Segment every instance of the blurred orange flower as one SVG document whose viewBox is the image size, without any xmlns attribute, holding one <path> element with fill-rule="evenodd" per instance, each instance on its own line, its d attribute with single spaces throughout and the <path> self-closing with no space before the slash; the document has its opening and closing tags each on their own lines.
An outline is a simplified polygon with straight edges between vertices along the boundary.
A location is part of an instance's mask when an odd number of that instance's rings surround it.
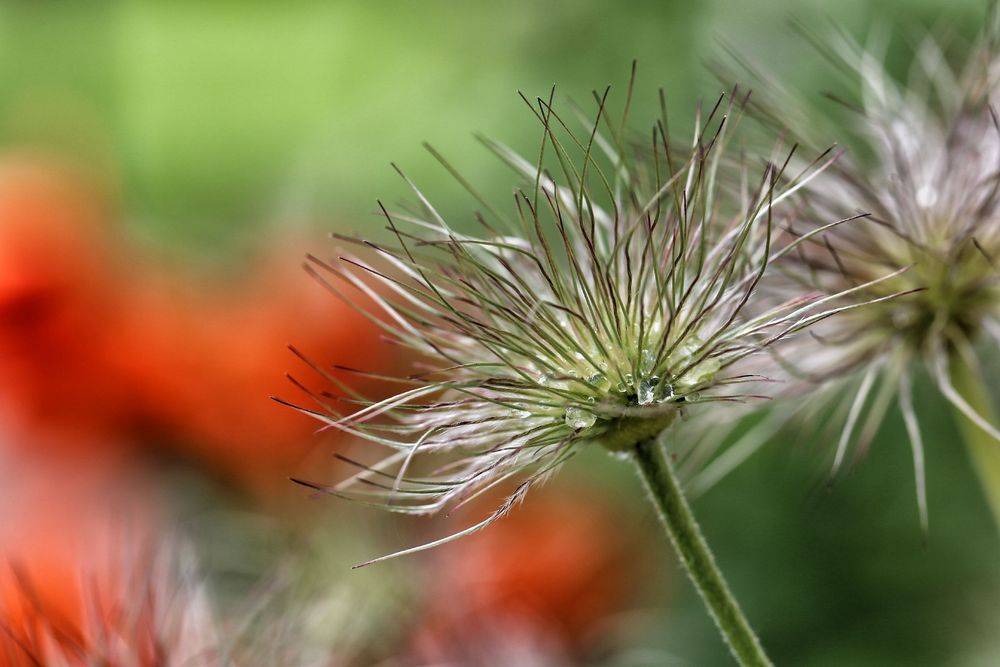
<svg viewBox="0 0 1000 667">
<path fill-rule="evenodd" d="M 129 386 L 121 381 L 122 350 L 118 347 L 115 333 L 122 309 L 111 259 L 114 251 L 105 224 L 109 216 L 82 178 L 69 170 L 27 160 L 12 159 L 0 164 L 0 416 L 16 432 L 31 432 L 31 446 L 62 447 L 93 447 L 96 439 L 106 447 L 121 445 L 121 439 L 102 436 L 122 434 L 134 417 Z"/>
<path fill-rule="evenodd" d="M 267 396 L 287 390 L 284 371 L 302 366 L 285 347 L 292 341 L 315 360 L 334 359 L 362 367 L 375 365 L 380 347 L 371 323 L 332 297 L 296 268 L 302 253 L 289 238 L 266 238 L 260 245 L 270 248 L 248 279 L 206 283 L 167 270 L 126 243 L 107 196 L 81 173 L 51 160 L 11 155 L 0 162 L 0 420 L 11 434 L 9 446 L 41 448 L 59 457 L 70 451 L 85 451 L 92 456 L 128 452 L 141 455 L 155 446 L 257 488 L 285 488 L 287 477 L 319 442 L 312 435 L 314 424 L 270 402 Z"/>
<path fill-rule="evenodd" d="M 488 530 L 458 541 L 439 552 L 426 622 L 416 639 L 417 653 L 432 661 L 458 660 L 462 651 L 480 652 L 499 641 L 514 645 L 520 637 L 523 651 L 546 657 L 543 664 L 577 664 L 573 657 L 585 653 L 610 616 L 622 611 L 636 591 L 633 583 L 642 580 L 635 571 L 647 566 L 639 546 L 641 538 L 633 527 L 591 491 L 584 510 L 580 508 L 580 495 L 565 487 L 554 487 L 543 490 L 536 502 L 520 507 Z"/>
<path fill-rule="evenodd" d="M 301 376 L 304 365 L 287 349 L 290 342 L 316 361 L 338 359 L 365 368 L 378 366 L 381 348 L 373 326 L 354 311 L 335 300 L 299 270 L 294 251 L 280 251 L 263 260 L 251 280 L 198 293 L 189 286 L 171 302 L 151 307 L 155 299 L 145 299 L 146 313 L 140 325 L 149 329 L 161 353 L 149 361 L 148 390 L 156 400 L 157 417 L 177 452 L 221 472 L 234 475 L 258 488 L 287 487 L 287 479 L 313 451 L 329 460 L 329 451 L 315 435 L 315 423 L 269 400 L 269 396 L 287 393 L 289 384 L 284 374 L 290 371 Z M 359 379 L 338 374 L 344 381 L 360 388 Z"/>
</svg>

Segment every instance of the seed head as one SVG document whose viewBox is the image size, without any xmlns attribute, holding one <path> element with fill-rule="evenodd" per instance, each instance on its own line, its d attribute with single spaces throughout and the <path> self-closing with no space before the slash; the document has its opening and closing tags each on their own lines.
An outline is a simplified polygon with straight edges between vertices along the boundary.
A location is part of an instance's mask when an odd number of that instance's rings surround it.
<svg viewBox="0 0 1000 667">
<path fill-rule="evenodd" d="M 375 463 L 358 463 L 360 472 L 334 487 L 305 483 L 318 490 L 406 513 L 426 514 L 457 506 L 508 482 L 514 489 L 502 506 L 484 521 L 456 535 L 400 554 L 423 549 L 482 528 L 506 513 L 525 493 L 588 443 L 621 452 L 663 431 L 678 415 L 758 395 L 763 349 L 842 308 L 831 294 L 809 290 L 751 316 L 747 305 L 768 268 L 820 233 L 822 228 L 797 237 L 786 233 L 782 205 L 829 164 L 828 153 L 794 174 L 785 173 L 794 149 L 774 151 L 780 160 L 754 166 L 730 148 L 746 97 L 739 91 L 720 98 L 708 114 L 697 113 L 693 138 L 682 147 L 670 142 L 665 111 L 651 129 L 646 144 L 633 145 L 625 130 L 631 87 L 621 122 L 611 121 L 607 112 L 608 91 L 595 95 L 598 110 L 592 121 L 581 114 L 577 130 L 553 106 L 551 96 L 529 105 L 544 132 L 537 160 L 533 164 L 502 144 L 483 139 L 486 146 L 522 178 L 510 211 L 499 209 L 470 187 L 455 168 L 441 160 L 482 207 L 474 216 L 483 232 L 471 235 L 450 224 L 405 175 L 419 203 L 414 210 L 392 213 L 382 208 L 393 243 L 344 238 L 367 252 L 327 263 L 311 256 L 305 267 L 335 294 L 351 303 L 350 289 L 376 305 L 366 313 L 390 339 L 420 357 L 418 373 L 390 379 L 405 387 L 392 398 L 371 403 L 353 395 L 312 395 L 320 408 L 308 412 L 329 426 L 388 449 L 389 455 Z"/>
<path fill-rule="evenodd" d="M 844 378 L 859 384 L 844 409 L 847 416 L 834 459 L 834 472 L 841 466 L 856 429 L 860 425 L 859 454 L 864 452 L 896 393 L 912 443 L 921 518 L 927 528 L 922 440 L 912 404 L 910 375 L 915 361 L 924 360 L 946 400 L 999 441 L 1000 433 L 969 405 L 950 383 L 949 359 L 961 354 L 970 362 L 976 342 L 986 335 L 1000 341 L 1000 139 L 1000 120 L 990 100 L 1000 89 L 997 18 L 995 8 L 985 31 L 968 50 L 961 68 L 948 66 L 943 46 L 932 34 L 925 37 L 914 53 L 914 67 L 906 81 L 895 80 L 883 64 L 884 36 L 879 34 L 864 48 L 842 33 L 830 40 L 804 33 L 860 91 L 858 102 L 843 102 L 851 121 L 841 129 L 851 150 L 805 188 L 801 197 L 812 212 L 804 216 L 806 230 L 820 227 L 828 217 L 859 207 L 870 214 L 866 222 L 837 229 L 820 242 L 806 245 L 791 258 L 778 294 L 805 289 L 840 292 L 868 283 L 852 295 L 862 301 L 876 301 L 886 293 L 909 293 L 832 319 L 778 354 L 786 367 L 801 377 L 823 383 Z M 800 119 L 794 130 L 807 146 L 814 127 L 836 125 L 829 115 L 802 103 L 800 95 L 784 91 L 773 79 L 764 84 L 778 104 L 757 109 L 766 121 Z M 872 278 L 901 267 L 912 267 L 891 279 L 872 284 Z"/>
</svg>

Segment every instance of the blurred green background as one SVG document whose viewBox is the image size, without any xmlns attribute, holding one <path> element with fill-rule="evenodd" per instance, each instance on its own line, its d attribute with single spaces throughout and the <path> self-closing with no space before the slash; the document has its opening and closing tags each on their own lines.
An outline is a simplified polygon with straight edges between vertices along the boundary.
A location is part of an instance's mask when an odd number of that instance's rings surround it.
<svg viewBox="0 0 1000 667">
<path fill-rule="evenodd" d="M 441 0 L 416 3 L 328 3 L 293 0 L 278 5 L 260 2 L 5 2 L 0 5 L 0 135 L 6 144 L 53 145 L 118 173 L 135 233 L 198 254 L 224 249 L 274 214 L 336 213 L 348 227 L 364 224 L 377 196 L 392 198 L 401 188 L 388 162 L 397 161 L 448 206 L 453 187 L 419 145 L 428 140 L 462 167 L 472 181 L 506 194 L 511 177 L 470 139 L 477 131 L 527 150 L 537 142 L 538 129 L 514 92 L 521 90 L 531 99 L 556 85 L 561 94 L 587 104 L 591 89 L 625 83 L 632 58 L 640 62 L 640 98 L 636 106 L 637 122 L 654 115 L 654 90 L 665 86 L 675 118 L 690 116 L 696 95 L 713 97 L 724 88 L 708 75 L 702 63 L 722 56 L 721 40 L 764 62 L 781 63 L 786 76 L 810 81 L 819 92 L 823 82 L 809 77 L 816 58 L 801 57 L 801 46 L 786 27 L 793 16 L 822 30 L 833 20 L 860 36 L 875 17 L 917 25 L 945 21 L 971 33 L 982 20 L 982 1 L 861 2 L 781 1 L 630 2 L 627 6 L 590 0 L 459 5 Z"/>
<path fill-rule="evenodd" d="M 723 89 L 703 65 L 722 56 L 721 39 L 819 94 L 826 84 L 816 55 L 804 49 L 786 25 L 792 15 L 822 32 L 833 20 L 860 38 L 878 21 L 903 30 L 945 24 L 971 36 L 982 25 L 985 2 L 818 0 L 695 1 L 454 3 L 436 0 L 417 2 L 14 2 L 0 3 L 0 141 L 7 150 L 39 147 L 72 157 L 107 178 L 118 191 L 130 239 L 194 272 L 236 264 L 259 233 L 276 224 L 304 225 L 311 243 L 301 251 L 328 252 L 325 231 L 367 231 L 381 225 L 371 214 L 377 197 L 393 202 L 407 195 L 389 162 L 396 162 L 456 221 L 469 219 L 469 201 L 420 144 L 428 140 L 489 195 L 506 197 L 514 179 L 471 136 L 478 131 L 530 153 L 540 131 L 515 91 L 534 98 L 556 83 L 558 94 L 588 103 L 591 88 L 625 84 L 632 59 L 640 61 L 635 121 L 655 114 L 655 88 L 666 87 L 672 114 L 684 123 L 699 96 L 712 97 Z M 949 413 L 929 389 L 918 396 L 927 445 L 931 531 L 925 547 L 918 526 L 909 449 L 898 414 L 891 414 L 865 463 L 829 490 L 818 483 L 827 454 L 814 443 L 791 444 L 791 435 L 782 436 L 695 504 L 717 555 L 777 664 L 802 666 L 1000 665 L 1000 543 L 961 450 Z M 693 592 L 678 582 L 671 600 L 649 593 L 639 644 L 622 659 L 631 664 L 725 665 L 728 659 Z M 573 464 L 555 484 L 592 484 L 640 517 L 666 580 L 676 580 L 671 557 L 645 508 L 629 470 L 594 451 Z M 894 44 L 890 62 L 902 76 L 907 66 L 905 44 Z"/>
</svg>

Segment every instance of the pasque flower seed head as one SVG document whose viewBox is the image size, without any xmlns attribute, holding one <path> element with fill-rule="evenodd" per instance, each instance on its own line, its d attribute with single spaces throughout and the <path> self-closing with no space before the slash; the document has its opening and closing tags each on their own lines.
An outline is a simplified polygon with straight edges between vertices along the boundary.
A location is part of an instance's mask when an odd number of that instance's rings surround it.
<svg viewBox="0 0 1000 667">
<path fill-rule="evenodd" d="M 533 486 L 589 443 L 623 451 L 662 432 L 682 411 L 713 413 L 727 402 L 755 396 L 770 359 L 760 351 L 845 308 L 836 294 L 808 289 L 764 311 L 747 309 L 764 274 L 842 219 L 801 235 L 788 235 L 783 205 L 830 164 L 828 153 L 793 175 L 785 172 L 794 148 L 775 153 L 782 159 L 749 164 L 733 145 L 745 98 L 740 91 L 721 97 L 709 113 L 696 115 L 693 139 L 682 147 L 670 141 L 665 111 L 640 146 L 625 131 L 631 86 L 621 122 L 612 121 L 606 109 L 608 93 L 595 94 L 598 109 L 592 121 L 580 113 L 578 130 L 544 98 L 529 106 L 544 130 L 537 161 L 529 161 L 502 144 L 484 139 L 486 146 L 521 175 L 510 211 L 501 210 L 472 188 L 452 165 L 440 160 L 482 207 L 475 215 L 483 233 L 464 233 L 450 223 L 406 176 L 419 204 L 413 211 L 383 212 L 393 242 L 341 238 L 362 250 L 329 263 L 310 256 L 306 268 L 345 301 L 355 302 L 351 290 L 373 305 L 365 311 L 393 341 L 421 357 L 417 373 L 389 379 L 403 388 L 391 398 L 371 403 L 349 393 L 313 395 L 318 407 L 307 411 L 327 425 L 389 450 L 387 456 L 373 463 L 358 463 L 358 473 L 333 487 L 307 483 L 318 490 L 403 513 L 426 514 L 457 506 L 503 484 L 513 488 L 505 503 L 484 521 L 446 539 L 399 553 L 415 552 L 479 529 L 501 516 Z M 888 278 L 876 275 L 860 290 L 872 288 Z"/>
<path fill-rule="evenodd" d="M 798 231 L 821 228 L 828 218 L 860 209 L 870 214 L 863 223 L 841 227 L 818 243 L 805 245 L 790 258 L 781 282 L 771 283 L 779 300 L 808 288 L 835 293 L 868 284 L 852 293 L 860 301 L 871 301 L 891 292 L 910 292 L 907 296 L 859 309 L 827 322 L 776 355 L 788 370 L 805 379 L 825 385 L 846 378 L 858 384 L 846 403 L 844 424 L 834 456 L 834 472 L 841 466 L 852 443 L 863 453 L 896 394 L 912 444 L 921 519 L 926 529 L 927 507 L 924 486 L 923 443 L 911 394 L 915 362 L 924 362 L 945 399 L 980 432 L 996 440 L 990 446 L 1000 446 L 1000 431 L 954 384 L 956 367 L 976 370 L 974 347 L 982 338 L 1000 339 L 1000 119 L 991 102 L 1000 90 L 1000 33 L 995 6 L 983 34 L 967 50 L 964 66 L 949 66 L 942 43 L 931 33 L 916 46 L 909 79 L 902 83 L 888 72 L 883 61 L 887 35 L 878 32 L 864 48 L 843 33 L 829 40 L 804 33 L 860 93 L 858 100 L 844 103 L 849 121 L 838 128 L 850 150 L 802 190 L 803 211 Z M 808 105 L 773 78 L 763 83 L 770 103 L 758 106 L 759 115 L 770 124 L 792 125 L 791 132 L 807 144 L 818 127 L 838 127 L 828 114 Z M 872 284 L 872 279 L 904 265 L 912 268 L 892 279 Z"/>
</svg>

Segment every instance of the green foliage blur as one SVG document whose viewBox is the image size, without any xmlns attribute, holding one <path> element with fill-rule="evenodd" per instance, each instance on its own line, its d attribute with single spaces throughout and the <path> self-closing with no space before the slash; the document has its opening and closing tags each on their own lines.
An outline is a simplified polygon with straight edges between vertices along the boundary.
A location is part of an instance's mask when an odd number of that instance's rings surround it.
<svg viewBox="0 0 1000 667">
<path fill-rule="evenodd" d="M 225 263 L 268 224 L 309 224 L 316 253 L 326 251 L 324 231 L 370 231 L 382 225 L 371 213 L 378 197 L 393 202 L 407 195 L 389 162 L 397 162 L 458 225 L 470 219 L 471 207 L 461 190 L 420 145 L 427 140 L 491 197 L 507 197 L 513 178 L 472 136 L 478 131 L 530 154 L 540 131 L 516 91 L 532 99 L 556 84 L 558 94 L 589 104 L 590 89 L 624 85 L 633 58 L 640 62 L 636 120 L 655 114 L 655 89 L 665 87 L 672 115 L 686 123 L 699 97 L 713 97 L 724 89 L 703 64 L 725 56 L 723 42 L 765 62 L 783 64 L 783 73 L 819 93 L 824 87 L 815 53 L 805 48 L 786 27 L 790 16 L 825 30 L 831 19 L 861 38 L 879 21 L 894 27 L 947 25 L 971 35 L 981 24 L 985 2 L 766 0 L 572 1 L 494 3 L 414 2 L 26 2 L 0 2 L 0 141 L 5 149 L 45 148 L 69 155 L 110 178 L 120 191 L 131 235 L 185 264 Z M 965 458 L 949 413 L 932 391 L 918 393 L 918 409 L 926 431 L 930 532 L 925 545 L 918 524 L 910 456 L 900 417 L 892 412 L 865 461 L 831 488 L 825 485 L 827 450 L 786 433 L 695 504 L 720 561 L 778 665 L 816 666 L 1000 665 L 1000 544 Z M 644 664 L 640 648 L 676 656 L 674 664 L 723 665 L 729 660 L 692 590 L 667 571 L 680 595 L 656 613 L 636 650 L 635 664 Z M 640 508 L 643 500 L 629 471 L 593 452 L 565 474 L 590 480 Z M 663 564 L 674 562 L 648 515 L 649 541 Z M 905 73 L 905 54 L 889 60 Z"/>
</svg>

